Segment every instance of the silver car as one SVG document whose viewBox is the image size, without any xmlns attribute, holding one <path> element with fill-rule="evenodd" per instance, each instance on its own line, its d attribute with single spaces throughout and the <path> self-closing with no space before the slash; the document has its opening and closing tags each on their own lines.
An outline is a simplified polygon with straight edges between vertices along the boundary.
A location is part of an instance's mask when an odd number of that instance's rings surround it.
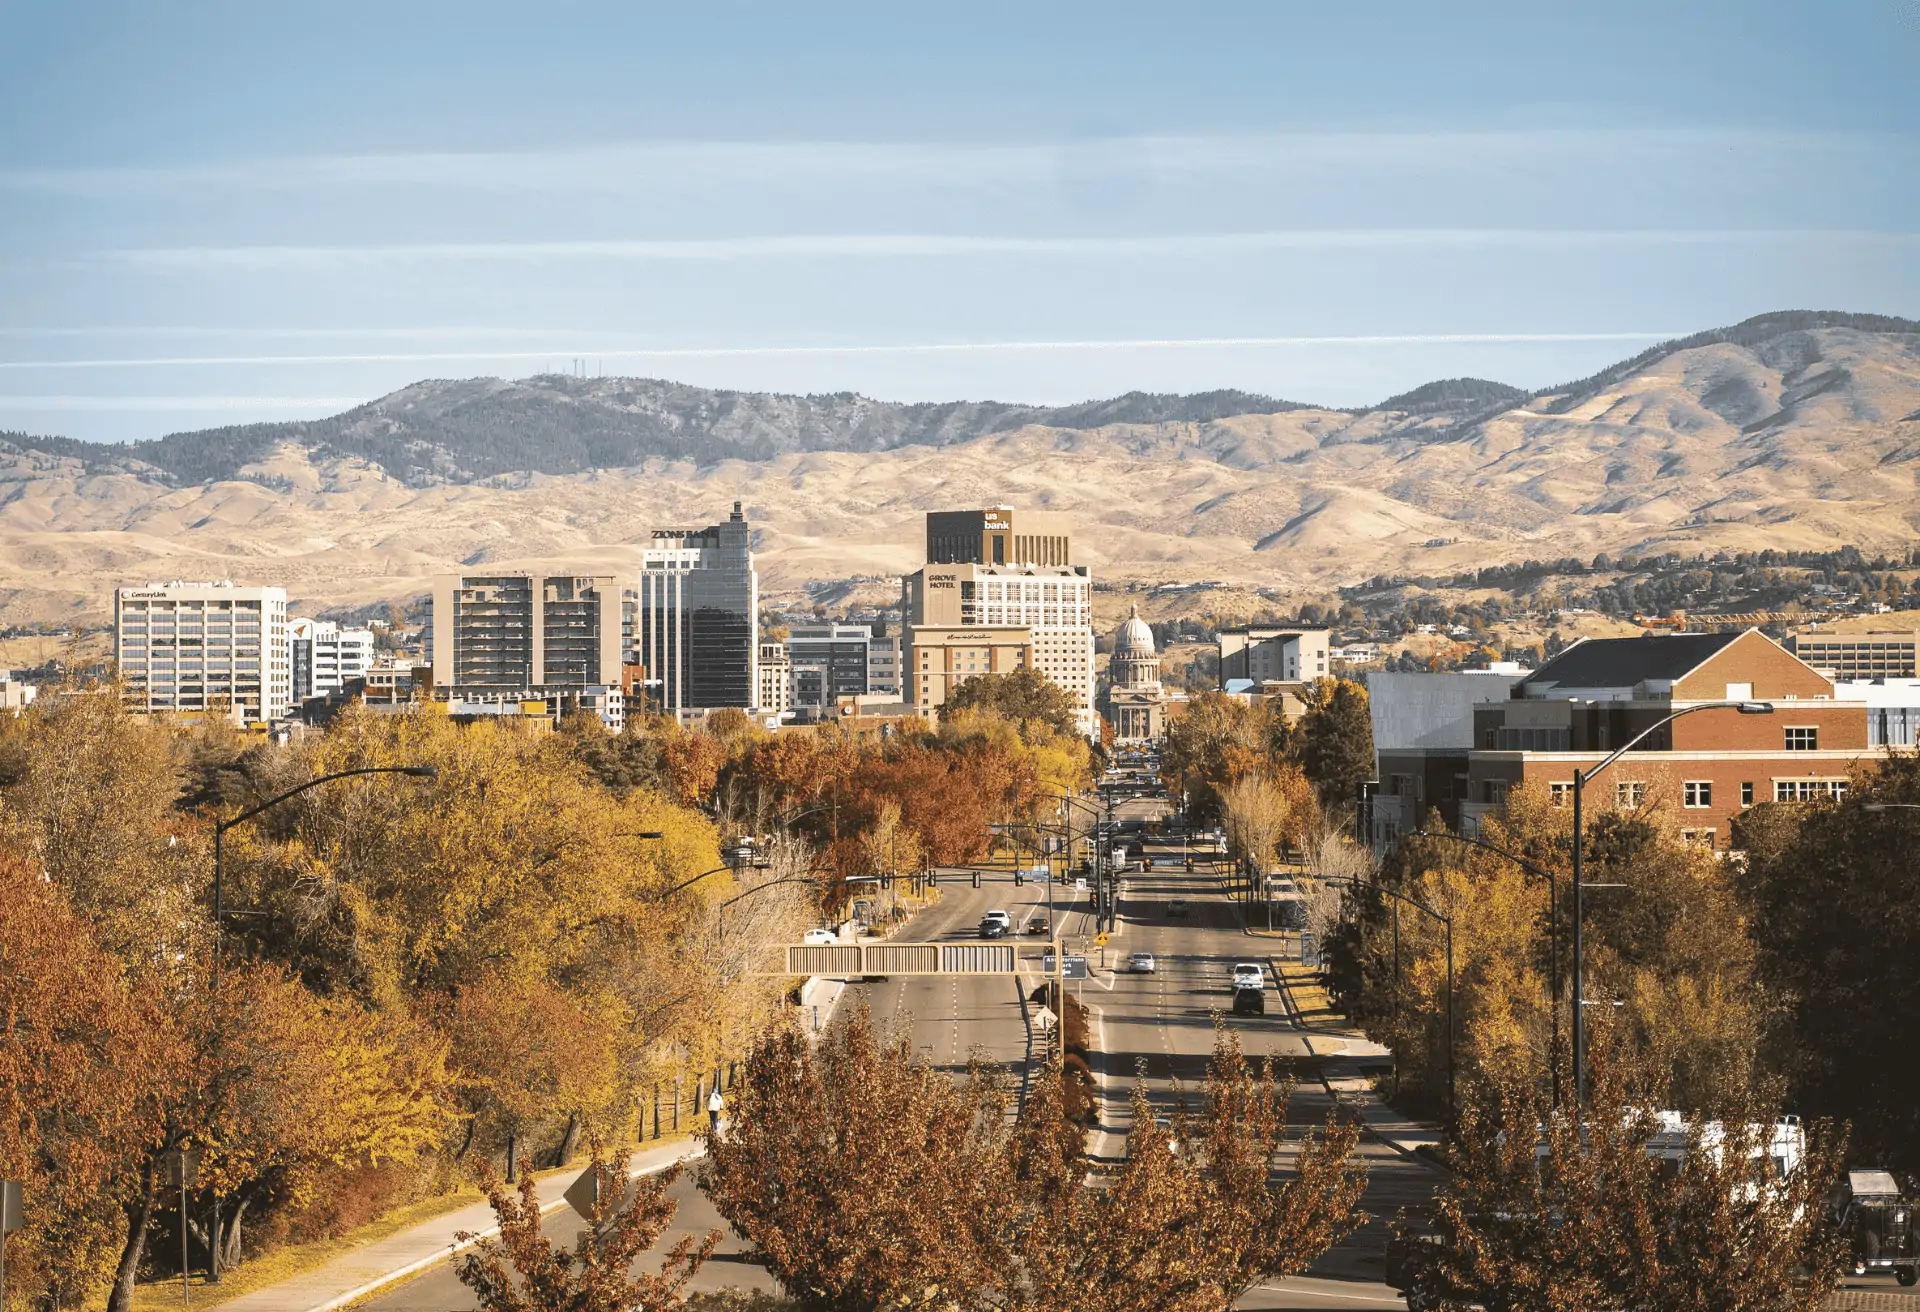
<svg viewBox="0 0 1920 1312">
<path fill-rule="evenodd" d="M 1128 968 L 1131 973 L 1151 974 L 1157 972 L 1157 963 L 1155 958 L 1150 952 L 1135 952 L 1129 955 Z"/>
</svg>

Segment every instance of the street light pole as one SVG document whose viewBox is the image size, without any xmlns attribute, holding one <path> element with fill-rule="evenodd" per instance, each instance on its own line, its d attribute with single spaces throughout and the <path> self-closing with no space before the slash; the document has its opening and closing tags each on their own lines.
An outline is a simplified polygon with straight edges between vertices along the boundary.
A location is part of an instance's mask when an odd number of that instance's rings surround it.
<svg viewBox="0 0 1920 1312">
<path fill-rule="evenodd" d="M 1551 872 L 1529 860 L 1477 838 L 1440 831 L 1417 830 L 1406 837 L 1444 840 L 1480 849 L 1512 862 L 1525 874 L 1544 882 L 1548 891 L 1550 976 L 1552 1074 L 1553 1106 L 1558 1107 L 1561 1101 L 1560 1076 L 1560 1015 L 1562 995 L 1557 914 L 1557 881 Z M 1397 916 L 1396 912 L 1395 962 L 1397 976 L 1399 959 Z"/>
<path fill-rule="evenodd" d="M 1361 889 L 1405 903 L 1442 923 L 1447 967 L 1447 985 L 1445 1005 L 1446 1036 L 1445 1041 L 1448 1087 L 1448 1104 L 1450 1117 L 1457 1121 L 1457 1094 L 1454 1040 L 1455 1019 L 1454 1000 L 1455 975 L 1452 918 L 1408 895 L 1374 882 L 1365 882 L 1348 877 L 1328 876 L 1321 879 L 1322 883 Z"/>
<path fill-rule="evenodd" d="M 379 766 L 342 770 L 315 778 L 266 800 L 226 820 L 217 822 L 214 831 L 213 908 L 214 942 L 210 968 L 210 991 L 218 990 L 224 918 L 230 914 L 263 914 L 255 912 L 229 912 L 224 905 L 223 873 L 224 835 L 227 830 L 251 820 L 278 804 L 326 783 L 343 778 L 380 774 L 391 774 L 431 780 L 437 778 L 438 770 L 436 766 Z M 219 1199 L 215 1189 L 210 1200 L 208 1283 L 218 1283 L 221 1277 L 221 1244 Z M 185 1232 L 186 1188 L 182 1188 L 182 1227 Z"/>
<path fill-rule="evenodd" d="M 1717 709 L 1732 709 L 1741 714 L 1772 714 L 1775 708 L 1771 702 L 1729 700 L 1702 703 L 1682 708 L 1651 725 L 1585 772 L 1576 767 L 1573 774 L 1572 933 L 1573 956 L 1572 967 L 1573 1003 L 1571 1016 L 1575 1107 L 1585 1106 L 1586 1080 L 1584 961 L 1583 915 L 1584 907 L 1583 851 L 1584 847 L 1583 796 L 1585 785 L 1657 731 L 1690 714 Z"/>
</svg>

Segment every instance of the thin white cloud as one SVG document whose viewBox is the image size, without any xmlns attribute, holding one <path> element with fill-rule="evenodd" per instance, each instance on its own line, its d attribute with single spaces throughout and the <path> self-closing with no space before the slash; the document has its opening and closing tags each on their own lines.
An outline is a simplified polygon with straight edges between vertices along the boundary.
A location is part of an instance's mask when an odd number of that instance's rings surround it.
<svg viewBox="0 0 1920 1312">
<path fill-rule="evenodd" d="M 1569 156 L 1612 159 L 1670 157 L 1705 159 L 1735 152 L 1761 160 L 1789 154 L 1814 158 L 1913 150 L 1912 138 L 1892 134 L 1694 129 L 1559 128 L 1514 130 L 1381 131 L 1092 137 L 1030 142 L 687 141 L 637 142 L 531 151 L 365 154 L 195 161 L 160 166 L 0 171 L 0 188 L 97 197 L 207 188 L 275 190 L 383 186 L 631 193 L 662 185 L 880 182 L 971 187 L 1029 186 L 1057 181 L 1062 174 L 1148 173 L 1165 177 L 1297 169 L 1365 170 L 1566 160 Z"/>
<path fill-rule="evenodd" d="M 0 412 L 121 411 L 139 412 L 152 411 L 232 411 L 243 412 L 258 411 L 315 410 L 332 412 L 363 404 L 365 398 L 170 395 L 165 396 L 12 395 L 0 394 Z"/>
<path fill-rule="evenodd" d="M 277 366 L 388 363 L 560 361 L 583 357 L 595 360 L 814 357 L 885 355 L 948 355 L 1045 352 L 1089 352 L 1235 348 L 1366 347 L 1663 341 L 1685 335 L 1675 331 L 1619 331 L 1576 333 L 1484 333 L 1333 335 L 832 345 L 791 345 L 628 348 L 578 343 L 543 351 L 486 351 L 224 356 L 199 356 L 0 361 L 0 369 L 19 371 L 230 366 Z"/>
<path fill-rule="evenodd" d="M 1152 235 L 984 236 L 953 234 L 816 234 L 701 238 L 541 241 L 442 242 L 401 244 L 200 246 L 129 249 L 102 252 L 97 259 L 154 270 L 327 270 L 356 265 L 439 262 L 491 263 L 585 260 L 637 262 L 704 262 L 745 260 L 1030 257 L 1093 259 L 1202 256 L 1296 250 L 1501 247 L 1568 248 L 1820 241 L 1912 242 L 1920 233 L 1861 229 L 1677 228 L 1646 229 L 1340 228 Z"/>
</svg>

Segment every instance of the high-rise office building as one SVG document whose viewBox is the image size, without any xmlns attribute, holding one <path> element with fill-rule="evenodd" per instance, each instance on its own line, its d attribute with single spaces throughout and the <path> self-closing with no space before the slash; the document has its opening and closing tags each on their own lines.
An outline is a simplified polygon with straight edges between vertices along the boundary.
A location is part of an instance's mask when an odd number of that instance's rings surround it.
<svg viewBox="0 0 1920 1312">
<path fill-rule="evenodd" d="M 648 700 L 658 709 L 677 716 L 726 707 L 753 708 L 758 700 L 758 592 L 750 530 L 738 501 L 727 521 L 703 528 L 653 530 L 653 545 L 643 553 L 630 630 L 629 663 L 642 666 Z"/>
<path fill-rule="evenodd" d="M 127 706 L 145 712 L 203 712 L 225 708 L 248 723 L 268 722 L 286 716 L 293 696 L 284 589 L 273 587 L 237 587 L 231 582 L 175 582 L 117 589 L 115 596 L 115 653 Z"/>
<path fill-rule="evenodd" d="M 902 660 L 903 696 L 918 703 L 926 701 L 920 684 L 929 672 L 914 648 L 924 641 L 917 630 L 944 631 L 966 626 L 1029 631 L 1027 662 L 1074 697 L 1078 731 L 1091 737 L 1097 731 L 1090 570 L 1068 563 L 1069 536 L 1060 517 L 1001 509 L 928 515 L 929 564 L 903 581 L 904 638 Z"/>
<path fill-rule="evenodd" d="M 288 623 L 288 639 L 293 701 L 297 703 L 310 697 L 321 696 L 340 691 L 348 680 L 364 677 L 374 662 L 374 635 L 370 629 L 341 628 L 336 622 L 296 617 Z"/>
<path fill-rule="evenodd" d="M 1067 518 L 1057 513 L 1018 511 L 1007 506 L 987 509 L 928 513 L 926 524 L 927 564 L 1031 565 L 1060 568 L 1070 567 L 1070 536 Z"/>
<path fill-rule="evenodd" d="M 463 714 L 516 714 L 533 702 L 545 702 L 552 716 L 578 709 L 593 710 L 610 727 L 619 728 L 625 718 L 621 676 L 620 590 L 613 576 L 540 575 L 521 571 L 439 575 L 434 580 L 431 618 L 427 626 L 427 653 L 435 695 Z"/>
<path fill-rule="evenodd" d="M 792 704 L 794 708 L 826 708 L 836 706 L 840 697 L 866 695 L 870 690 L 872 631 L 867 625 L 835 624 L 797 626 L 791 629 L 785 645 L 791 668 Z"/>
</svg>

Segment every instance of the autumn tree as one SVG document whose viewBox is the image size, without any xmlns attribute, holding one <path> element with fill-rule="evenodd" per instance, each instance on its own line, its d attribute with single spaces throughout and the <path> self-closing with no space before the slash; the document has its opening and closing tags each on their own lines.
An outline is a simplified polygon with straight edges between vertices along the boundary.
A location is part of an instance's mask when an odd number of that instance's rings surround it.
<svg viewBox="0 0 1920 1312">
<path fill-rule="evenodd" d="M 1551 1108 L 1536 1082 L 1528 1078 L 1490 1080 L 1462 1110 L 1446 1187 L 1435 1204 L 1436 1243 L 1414 1243 L 1409 1305 L 1496 1308 L 1519 1312 L 1558 1312 L 1570 1308 L 1625 1312 L 1654 1307 L 1679 1312 L 1719 1312 L 1730 1307 L 1765 1312 L 1816 1312 L 1834 1286 L 1845 1250 L 1830 1229 L 1824 1199 L 1844 1160 L 1844 1137 L 1825 1122 L 1805 1126 L 1805 1154 L 1792 1164 L 1772 1105 L 1744 1096 L 1706 1114 L 1665 1123 L 1650 1107 L 1648 1090 L 1608 1053 L 1603 1035 L 1592 1054 L 1590 1104 L 1578 1120 L 1566 1107 Z"/>
<path fill-rule="evenodd" d="M 1231 853 L 1262 871 L 1269 869 L 1281 849 L 1289 843 L 1300 844 L 1318 808 L 1300 770 L 1281 763 L 1268 772 L 1249 774 L 1231 782 L 1220 793 L 1223 830 Z"/>
<path fill-rule="evenodd" d="M 498 1238 L 481 1238 L 454 1261 L 456 1275 L 475 1295 L 483 1312 L 663 1312 L 685 1306 L 682 1295 L 689 1281 L 711 1255 L 721 1235 L 715 1230 L 697 1241 L 691 1234 L 680 1239 L 665 1255 L 658 1274 L 634 1274 L 632 1267 L 655 1246 L 678 1210 L 668 1191 L 679 1177 L 680 1167 L 630 1180 L 619 1157 L 601 1152 L 597 1145 L 590 1166 L 597 1187 L 591 1217 L 570 1252 L 545 1236 L 536 1184 L 531 1173 L 523 1177 L 515 1194 L 488 1172 L 484 1181 L 499 1227 Z"/>
<path fill-rule="evenodd" d="M 1365 1169 L 1355 1160 L 1358 1126 L 1331 1118 L 1318 1133 L 1292 1138 L 1286 1129 L 1290 1086 L 1245 1059 L 1230 1031 L 1218 1031 L 1203 1104 L 1196 1116 L 1181 1111 L 1162 1127 L 1141 1083 L 1134 1085 L 1126 1156 L 1097 1186 L 1089 1187 L 1081 1132 L 1063 1121 L 1058 1078 L 1036 1080 L 1015 1132 L 1015 1260 L 1007 1306 L 1059 1312 L 1199 1312 L 1230 1306 L 1257 1284 L 1299 1273 L 1366 1219 L 1357 1204 L 1365 1183 Z M 1273 1163 L 1291 1147 L 1294 1167 L 1284 1179 L 1276 1177 Z"/>
<path fill-rule="evenodd" d="M 728 1134 L 712 1141 L 701 1182 L 721 1212 L 758 1247 L 790 1296 L 809 1310 L 926 1307 L 1062 1312 L 1197 1312 L 1229 1306 L 1253 1284 L 1302 1270 L 1363 1219 L 1356 1207 L 1365 1175 L 1354 1160 L 1357 1127 L 1336 1122 L 1297 1140 L 1286 1134 L 1287 1086 L 1246 1062 L 1229 1034 L 1218 1040 L 1204 1107 L 1197 1117 L 1176 1116 L 1177 1153 L 1138 1086 L 1127 1157 L 1091 1188 L 1083 1131 L 1067 1119 L 1058 1058 L 1035 1079 L 1015 1125 L 1007 1126 L 1004 1094 L 977 1073 L 965 1083 L 915 1061 L 904 1043 L 879 1043 L 860 1014 L 812 1051 L 798 1034 L 769 1037 L 753 1055 L 734 1094 Z M 1294 1169 L 1282 1180 L 1271 1168 L 1291 1148 Z"/>
<path fill-rule="evenodd" d="M 981 674 L 962 681 L 949 695 L 942 708 L 942 716 L 978 710 L 987 710 L 1018 727 L 1023 737 L 1031 738 L 1039 734 L 1070 736 L 1076 734 L 1077 707 L 1071 694 L 1034 666 L 1024 666 L 1004 674 Z"/>
<path fill-rule="evenodd" d="M 1275 713 L 1264 703 L 1251 702 L 1216 692 L 1204 692 L 1190 699 L 1184 712 L 1169 722 L 1162 757 L 1162 775 L 1170 791 L 1186 798 L 1188 813 L 1202 824 L 1220 818 L 1222 790 L 1243 777 L 1266 771 L 1274 761 Z"/>
<path fill-rule="evenodd" d="M 99 947 L 87 922 L 70 909 L 60 891 L 23 860 L 0 855 L 0 1173 L 0 1177 L 25 1182 L 26 1230 L 7 1239 L 8 1289 L 17 1297 L 51 1306 L 78 1306 L 106 1284 L 126 1241 L 125 1221 L 114 1199 L 123 1162 L 139 1160 L 164 1134 L 163 1093 L 179 1079 L 183 1054 L 172 1019 L 153 994 L 134 987 L 120 963 Z"/>
<path fill-rule="evenodd" d="M 1321 678 L 1308 685 L 1301 695 L 1306 707 L 1299 725 L 1300 764 L 1318 789 L 1324 806 L 1344 812 L 1356 802 L 1360 785 L 1374 777 L 1375 763 L 1368 696 L 1363 685 L 1347 679 Z"/>
<path fill-rule="evenodd" d="M 904 1040 L 881 1041 L 863 1010 L 835 1025 L 815 1049 L 792 1028 L 769 1033 L 749 1055 L 730 1094 L 728 1132 L 708 1139 L 699 1182 L 723 1218 L 754 1245 L 790 1297 L 807 1312 L 828 1312 L 948 1304 L 996 1282 L 1002 1265 L 1001 1219 L 1006 1213 L 1002 1095 L 981 1081 L 958 1085 L 943 1071 L 915 1064 Z"/>
<path fill-rule="evenodd" d="M 1867 811 L 1862 804 L 1920 805 L 1920 757 L 1902 752 L 1861 773 L 1844 801 L 1836 804 L 1763 804 L 1742 818 L 1739 836 L 1749 855 L 1740 888 L 1751 916 L 1760 974 L 1781 1001 L 1781 1011 L 1772 1038 L 1800 1105 L 1812 1112 L 1849 1120 L 1864 1161 L 1920 1173 L 1920 1046 L 1913 1042 L 1910 1022 L 1920 990 L 1920 872 L 1913 855 L 1920 846 L 1920 810 Z"/>
</svg>

